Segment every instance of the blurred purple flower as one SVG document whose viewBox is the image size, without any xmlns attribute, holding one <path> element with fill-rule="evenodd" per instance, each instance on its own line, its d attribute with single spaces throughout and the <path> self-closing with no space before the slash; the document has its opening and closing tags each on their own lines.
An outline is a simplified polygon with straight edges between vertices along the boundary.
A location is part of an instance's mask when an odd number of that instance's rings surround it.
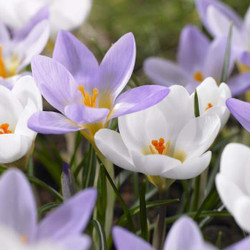
<svg viewBox="0 0 250 250">
<path fill-rule="evenodd" d="M 190 25 L 185 27 L 182 31 L 180 38 L 177 59 L 177 63 L 172 62 L 161 58 L 153 57 L 146 59 L 144 63 L 144 71 L 154 83 L 169 86 L 177 84 L 187 87 L 186 88 L 191 94 L 201 81 L 203 81 L 206 77 L 213 77 L 219 84 L 221 78 L 225 55 L 227 39 L 225 38 L 216 39 L 212 42 L 209 41 L 206 36 L 195 27 Z M 227 83 L 231 90 L 233 96 L 238 95 L 246 91 L 250 86 L 250 74 L 238 75 L 230 79 Z M 232 50 L 229 63 L 228 78 L 233 70 L 235 56 Z"/>
<path fill-rule="evenodd" d="M 227 98 L 226 104 L 231 113 L 239 122 L 249 133 L 250 131 L 250 103 L 239 100 L 233 98 L 229 98 L 228 100 Z"/>
<path fill-rule="evenodd" d="M 39 242 L 49 242 L 63 246 L 65 250 L 80 250 L 87 249 L 90 244 L 90 241 L 88 237 L 80 234 L 85 228 L 89 220 L 96 201 L 96 190 L 90 189 L 80 192 L 53 211 L 48 215 L 37 225 L 37 214 L 36 210 L 35 199 L 32 193 L 32 188 L 22 172 L 16 169 L 10 169 L 0 178 L 0 225 L 15 232 L 15 234 L 19 236 L 20 242 L 28 246 L 41 243 Z"/>
<path fill-rule="evenodd" d="M 132 33 L 125 34 L 115 43 L 112 46 L 106 54 L 100 65 L 92 53 L 78 40 L 72 35 L 65 31 L 61 31 L 58 36 L 54 50 L 53 59 L 42 56 L 35 56 L 32 60 L 32 69 L 34 78 L 44 98 L 53 106 L 62 113 L 50 112 L 40 112 L 33 115 L 28 123 L 30 128 L 40 133 L 48 133 L 57 134 L 70 132 L 85 129 L 89 132 L 89 136 L 93 136 L 100 128 L 107 126 L 109 121 L 113 118 L 145 109 L 161 101 L 169 93 L 169 89 L 161 86 L 141 86 L 127 91 L 118 97 L 121 91 L 123 90 L 130 78 L 134 68 L 136 52 L 134 37 Z"/>
<path fill-rule="evenodd" d="M 169 232 L 164 245 L 163 250 L 216 250 L 217 248 L 208 243 L 204 241 L 201 233 L 199 228 L 195 222 L 190 218 L 184 216 L 174 223 L 172 227 Z M 154 250 L 154 247 L 139 237 L 120 227 L 115 226 L 113 230 L 113 236 L 115 245 L 117 250 L 125 250 L 129 249 L 138 250 Z M 225 249 L 226 250 L 245 250 L 249 249 L 250 243 L 250 237 L 247 237 L 239 242 Z"/>
<path fill-rule="evenodd" d="M 18 30 L 12 30 L 2 23 L 0 23 L 0 84 L 1 84 L 9 88 L 12 88 L 14 82 L 19 75 L 18 74 L 22 73 L 27 65 L 30 64 L 31 58 L 35 55 L 40 54 L 44 48 L 48 40 L 49 36 L 48 8 L 44 7 L 39 11 L 36 14 L 22 29 Z"/>
</svg>

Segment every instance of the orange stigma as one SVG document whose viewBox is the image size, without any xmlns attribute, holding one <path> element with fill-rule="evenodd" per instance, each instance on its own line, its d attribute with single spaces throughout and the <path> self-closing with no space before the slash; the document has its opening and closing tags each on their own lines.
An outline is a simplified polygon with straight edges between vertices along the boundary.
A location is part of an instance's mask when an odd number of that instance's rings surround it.
<svg viewBox="0 0 250 250">
<path fill-rule="evenodd" d="M 3 59 L 2 58 L 2 47 L 0 44 L 0 77 L 6 78 L 7 77 L 6 72 L 6 71 Z"/>
<path fill-rule="evenodd" d="M 9 124 L 8 123 L 4 123 L 0 125 L 0 134 L 7 134 L 14 133 L 12 131 L 7 128 L 9 128 Z"/>
<path fill-rule="evenodd" d="M 209 102 L 207 105 L 207 107 L 205 108 L 205 112 L 206 111 L 214 106 Z"/>
<path fill-rule="evenodd" d="M 89 107 L 96 107 L 96 104 L 95 103 L 99 92 L 97 88 L 94 88 L 93 91 L 93 95 L 88 94 L 90 93 L 85 92 L 83 85 L 79 85 L 81 86 L 78 86 L 78 89 L 81 93 L 83 97 L 83 104 Z"/>
<path fill-rule="evenodd" d="M 202 82 L 204 80 L 202 72 L 198 71 L 193 74 L 193 79 L 199 82 Z"/>
<path fill-rule="evenodd" d="M 25 242 L 26 244 L 28 240 L 26 235 L 22 235 L 20 238 L 21 243 L 25 244 Z"/>
<path fill-rule="evenodd" d="M 170 140 L 167 141 L 165 145 L 164 146 L 165 140 L 162 138 L 158 139 L 160 140 L 152 140 L 151 143 L 154 147 L 154 149 L 150 144 L 150 149 L 152 153 L 155 153 L 155 149 L 159 154 L 162 154 L 167 155 L 170 144 Z"/>
</svg>

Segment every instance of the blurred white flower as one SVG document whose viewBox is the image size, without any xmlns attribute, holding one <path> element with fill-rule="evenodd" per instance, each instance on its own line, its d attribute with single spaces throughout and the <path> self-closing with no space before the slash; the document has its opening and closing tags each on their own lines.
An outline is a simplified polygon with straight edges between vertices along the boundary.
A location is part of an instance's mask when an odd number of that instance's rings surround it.
<svg viewBox="0 0 250 250">
<path fill-rule="evenodd" d="M 59 30 L 71 30 L 76 28 L 80 26 L 85 20 L 89 13 L 92 4 L 92 0 L 7 0 L 0 0 L 0 12 L 1 20 L 3 21 L 12 28 L 20 28 L 27 23 L 30 18 L 40 9 L 47 4 L 49 7 L 50 16 L 51 32 L 52 35 L 56 35 Z"/>
<path fill-rule="evenodd" d="M 227 209 L 233 216 L 239 226 L 248 232 L 250 232 L 250 184 L 249 180 L 250 174 L 250 148 L 242 144 L 236 143 L 229 143 L 225 148 L 223 152 L 221 157 L 220 170 L 216 177 L 216 186 L 220 197 Z"/>
<path fill-rule="evenodd" d="M 40 93 L 32 77 L 30 76 L 25 76 L 20 78 L 19 78 L 12 89 L 12 90 L 0 85 L 0 114 L 1 112 L 0 121 L 0 164 L 10 163 L 19 159 L 25 155 L 31 148 L 33 140 L 35 139 L 36 133 L 27 127 L 27 121 L 32 114 L 38 111 L 42 110 L 42 98 Z"/>
<path fill-rule="evenodd" d="M 211 157 L 211 151 L 206 152 L 216 137 L 220 129 L 220 120 L 217 114 L 213 114 L 207 112 L 199 117 L 195 118 L 194 113 L 192 96 L 190 96 L 186 89 L 181 86 L 175 85 L 170 87 L 170 94 L 160 103 L 150 108 L 136 113 L 123 116 L 118 118 L 119 128 L 120 134 L 111 130 L 103 129 L 96 133 L 95 138 L 96 144 L 105 157 L 106 157 L 115 164 L 125 169 L 142 173 L 153 176 L 160 176 L 173 179 L 187 179 L 195 177 L 205 170 L 209 164 Z"/>
</svg>

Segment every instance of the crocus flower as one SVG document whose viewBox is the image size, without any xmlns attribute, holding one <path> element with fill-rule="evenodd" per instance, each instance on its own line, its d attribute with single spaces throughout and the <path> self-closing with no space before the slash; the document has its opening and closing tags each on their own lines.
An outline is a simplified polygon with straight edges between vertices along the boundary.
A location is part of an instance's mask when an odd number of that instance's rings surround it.
<svg viewBox="0 0 250 250">
<path fill-rule="evenodd" d="M 48 8 L 43 8 L 34 16 L 31 19 L 22 29 L 16 30 L 10 30 L 7 26 L 0 22 L 0 84 L 4 85 L 10 88 L 13 86 L 13 82 L 15 82 L 20 73 L 24 71 L 26 66 L 30 63 L 32 56 L 36 55 L 41 53 L 45 46 L 48 40 L 49 36 Z"/>
<path fill-rule="evenodd" d="M 250 6 L 248 9 L 245 16 L 244 20 L 232 9 L 223 3 L 219 1 L 215 0 L 196 0 L 196 3 L 198 11 L 203 23 L 210 32 L 214 37 L 223 37 L 227 36 L 231 23 L 233 23 L 232 46 L 237 50 L 238 54 L 238 60 L 243 64 L 249 67 L 250 65 L 250 54 L 249 50 L 250 46 Z"/>
<path fill-rule="evenodd" d="M 250 103 L 249 103 L 239 100 L 233 98 L 229 98 L 226 102 L 226 104 L 231 113 L 240 123 L 249 133 L 250 131 Z"/>
<path fill-rule="evenodd" d="M 14 242 L 24 245 L 21 249 L 42 249 L 37 247 L 41 245 L 47 246 L 55 245 L 55 249 L 70 250 L 84 250 L 88 248 L 90 244 L 90 239 L 86 236 L 81 234 L 85 228 L 90 218 L 96 199 L 97 194 L 95 189 L 91 188 L 80 192 L 70 199 L 66 201 L 60 206 L 51 212 L 37 224 L 37 215 L 35 203 L 35 198 L 33 195 L 31 186 L 22 172 L 16 169 L 10 169 L 0 178 L 0 232 L 2 228 L 8 229 L 8 238 L 12 237 Z M 13 245 L 13 242 L 5 242 L 5 244 Z M 13 249 L 7 247 L 4 249 Z M 3 238 L 1 234 L 0 240 Z M 0 241 L 0 242 L 2 248 L 2 242 Z"/>
<path fill-rule="evenodd" d="M 220 167 L 220 171 L 216 177 L 216 186 L 220 197 L 223 203 L 227 209 L 233 216 L 238 225 L 242 228 L 248 232 L 250 232 L 250 219 L 249 215 L 250 207 L 250 197 L 249 174 L 250 152 L 250 148 L 242 144 L 236 143 L 229 143 L 225 148 L 222 154 L 221 158 Z"/>
<path fill-rule="evenodd" d="M 211 157 L 211 151 L 206 152 L 216 137 L 220 129 L 220 118 L 215 114 L 204 114 L 196 118 L 194 116 L 193 101 L 185 88 L 181 86 L 175 85 L 170 87 L 170 94 L 163 101 L 148 109 L 136 113 L 123 116 L 118 118 L 119 129 L 120 133 L 107 129 L 103 129 L 96 133 L 95 140 L 97 146 L 104 156 L 116 165 L 128 170 L 139 172 L 152 176 L 160 176 L 173 179 L 187 179 L 195 177 L 205 170 L 209 164 Z"/>
<path fill-rule="evenodd" d="M 172 62 L 163 58 L 153 57 L 146 59 L 144 63 L 144 70 L 148 77 L 151 79 L 153 83 L 168 86 L 175 84 L 178 84 L 186 87 L 191 94 L 198 85 L 207 77 L 213 77 L 219 84 L 221 79 L 226 49 L 226 39 L 217 39 L 212 42 L 209 41 L 206 36 L 195 27 L 189 25 L 184 28 L 181 34 L 179 44 L 177 58 L 177 63 Z M 245 82 L 246 76 L 238 75 L 228 80 L 227 84 L 231 87 L 232 95 L 238 95 L 244 92 L 250 85 L 250 81 Z M 231 53 L 229 63 L 228 78 L 232 71 L 234 63 L 234 53 Z"/>
<path fill-rule="evenodd" d="M 2 164 L 14 162 L 24 156 L 28 152 L 30 151 L 31 147 L 36 135 L 36 133 L 27 127 L 27 121 L 32 114 L 42 109 L 42 98 L 40 93 L 32 77 L 30 76 L 24 76 L 19 78 L 12 89 L 12 90 L 0 85 L 0 111 L 1 115 L 0 120 L 0 163 Z"/>
<path fill-rule="evenodd" d="M 201 233 L 199 228 L 195 222 L 189 217 L 183 216 L 174 223 L 168 234 L 164 245 L 163 250 L 216 250 L 217 248 L 208 243 L 204 241 Z M 139 237 L 120 227 L 115 226 L 112 233 L 114 239 L 114 243 L 117 250 L 125 250 L 129 249 L 138 250 L 155 250 L 150 244 Z M 247 237 L 239 242 L 232 245 L 223 250 L 248 250 L 250 245 L 250 237 Z"/>
<path fill-rule="evenodd" d="M 52 36 L 53 35 L 57 34 L 58 31 L 62 29 L 67 30 L 71 30 L 76 28 L 80 26 L 85 20 L 89 13 L 92 4 L 92 0 L 52 0 L 54 1 L 48 0 L 10 0 L 6 1 L 4 0 L 0 0 L 0 15 L 2 20 L 9 26 L 16 29 L 20 28 L 28 22 L 28 21 L 38 10 L 47 5 L 49 9 L 50 15 L 50 23 Z"/>
<path fill-rule="evenodd" d="M 40 133 L 49 133 L 57 134 L 70 132 L 80 130 L 86 130 L 85 135 L 91 137 L 101 128 L 107 126 L 109 121 L 113 118 L 147 108 L 161 101 L 169 92 L 168 88 L 160 86 L 143 86 L 129 90 L 118 96 L 126 85 L 131 76 L 135 62 L 135 42 L 134 37 L 131 32 L 123 36 L 115 43 L 112 46 L 106 54 L 100 65 L 90 51 L 78 40 L 68 32 L 62 31 L 59 35 L 56 42 L 53 59 L 42 56 L 35 56 L 32 61 L 32 69 L 34 78 L 44 98 L 61 113 L 51 112 L 40 112 L 32 116 L 29 121 L 29 127 L 34 130 Z"/>
</svg>

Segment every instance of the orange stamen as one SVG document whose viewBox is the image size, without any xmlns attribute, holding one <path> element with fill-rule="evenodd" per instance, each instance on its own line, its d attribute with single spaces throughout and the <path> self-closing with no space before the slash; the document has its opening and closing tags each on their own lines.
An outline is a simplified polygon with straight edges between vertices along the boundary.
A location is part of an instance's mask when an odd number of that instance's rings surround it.
<svg viewBox="0 0 250 250">
<path fill-rule="evenodd" d="M 6 71 L 3 59 L 2 58 L 2 47 L 0 44 L 0 76 L 4 78 L 6 78 L 7 74 L 6 76 Z"/>
<path fill-rule="evenodd" d="M 22 235 L 20 238 L 21 243 L 25 244 L 25 242 L 26 244 L 28 240 L 26 235 Z"/>
<path fill-rule="evenodd" d="M 206 111 L 214 106 L 209 102 L 207 105 L 207 107 L 205 108 L 205 112 Z"/>
<path fill-rule="evenodd" d="M 202 82 L 204 79 L 202 72 L 198 71 L 193 74 L 193 79 L 199 82 Z"/>
<path fill-rule="evenodd" d="M 9 124 L 8 123 L 4 123 L 0 125 L 0 134 L 7 134 L 14 133 L 12 131 L 7 128 L 9 128 Z"/>
<path fill-rule="evenodd" d="M 95 103 L 99 92 L 98 89 L 94 88 L 93 91 L 93 95 L 88 94 L 90 93 L 85 92 L 83 85 L 79 85 L 81 86 L 78 86 L 78 89 L 81 93 L 83 97 L 83 104 L 90 107 L 96 107 L 96 104 Z"/>
<path fill-rule="evenodd" d="M 170 143 L 169 139 L 166 144 L 167 145 L 164 145 L 165 141 L 163 138 L 158 139 L 160 140 L 152 140 L 151 143 L 158 152 L 160 154 L 162 154 L 167 155 L 170 144 Z"/>
</svg>

